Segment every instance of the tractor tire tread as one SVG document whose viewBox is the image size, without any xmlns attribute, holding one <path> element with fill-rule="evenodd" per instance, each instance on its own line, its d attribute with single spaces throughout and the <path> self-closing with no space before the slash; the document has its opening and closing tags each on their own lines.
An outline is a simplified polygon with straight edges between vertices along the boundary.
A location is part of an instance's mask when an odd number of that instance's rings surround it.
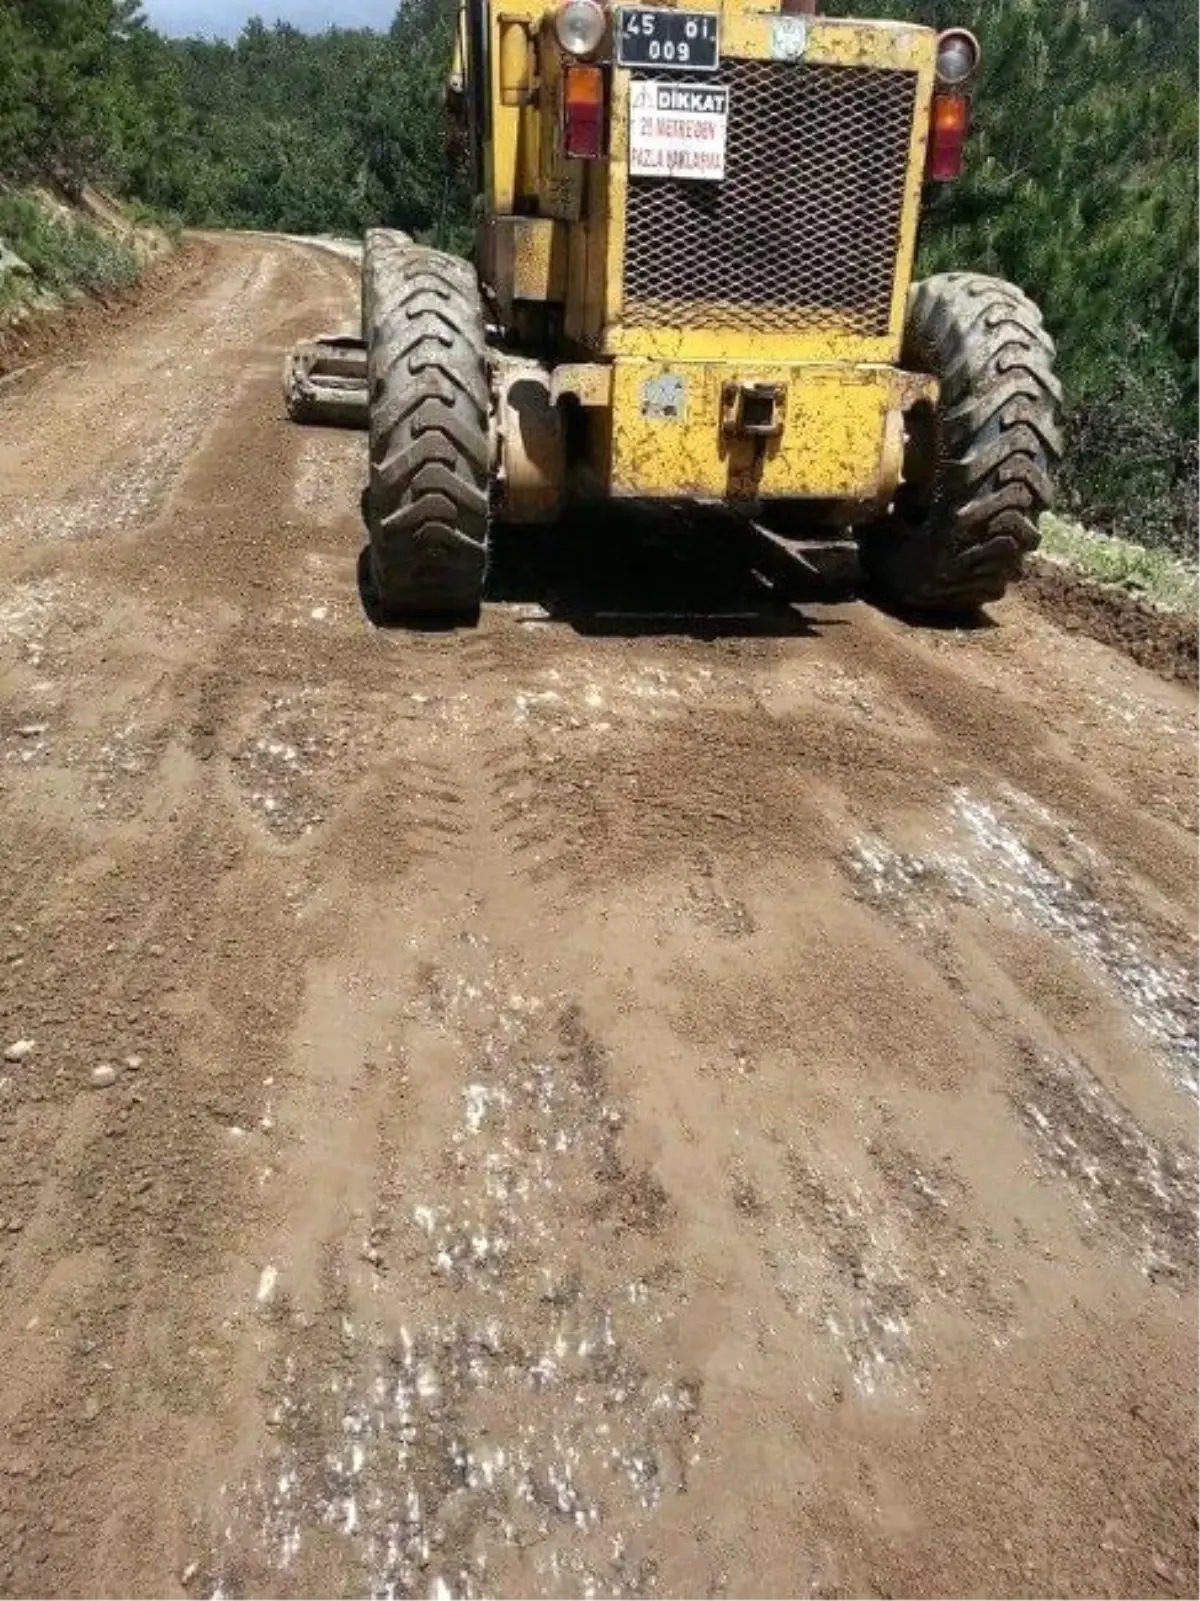
<svg viewBox="0 0 1200 1601">
<path fill-rule="evenodd" d="M 1053 502 L 1053 473 L 1063 450 L 1057 415 L 1062 393 L 1052 365 L 1056 348 L 1034 303 L 1016 286 L 976 273 L 945 273 L 918 283 L 911 289 L 901 361 L 904 368 L 931 373 L 939 379 L 940 456 L 930 499 L 917 517 L 905 507 L 902 487 L 892 514 L 858 533 L 862 563 L 875 588 L 890 602 L 915 613 L 959 615 L 1001 598 L 1039 542 L 1038 518 Z"/>
<path fill-rule="evenodd" d="M 477 282 L 469 264 L 380 230 L 367 236 L 363 272 L 370 403 L 369 483 L 364 497 L 373 601 L 381 614 L 393 619 L 477 614 L 486 576 L 490 502 L 489 391 L 483 306 Z"/>
</svg>

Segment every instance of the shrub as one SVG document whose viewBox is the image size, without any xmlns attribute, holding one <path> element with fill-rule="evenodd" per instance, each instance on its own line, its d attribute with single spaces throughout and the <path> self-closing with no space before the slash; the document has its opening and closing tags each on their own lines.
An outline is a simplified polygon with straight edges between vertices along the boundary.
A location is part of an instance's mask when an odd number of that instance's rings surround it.
<svg viewBox="0 0 1200 1601">
<path fill-rule="evenodd" d="M 26 195 L 0 191 L 0 235 L 31 268 L 37 286 L 63 296 L 81 292 L 103 294 L 128 286 L 137 279 L 141 267 L 136 251 L 126 241 L 86 219 L 65 219 Z"/>
</svg>

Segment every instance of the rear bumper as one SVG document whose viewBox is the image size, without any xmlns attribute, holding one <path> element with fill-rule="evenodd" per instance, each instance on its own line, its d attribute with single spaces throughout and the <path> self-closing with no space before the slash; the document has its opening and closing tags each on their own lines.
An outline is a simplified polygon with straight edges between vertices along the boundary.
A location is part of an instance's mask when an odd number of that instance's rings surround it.
<svg viewBox="0 0 1200 1601">
<path fill-rule="evenodd" d="M 936 399 L 936 380 L 888 366 L 791 364 L 752 366 L 729 362 L 659 362 L 618 358 L 611 369 L 611 420 L 604 460 L 594 463 L 612 496 L 657 499 L 702 498 L 744 503 L 773 498 L 805 498 L 876 502 L 890 499 L 899 481 L 903 446 L 902 412 L 921 398 Z M 731 395 L 750 386 L 770 389 L 776 397 L 771 436 L 742 432 L 731 414 Z"/>
</svg>

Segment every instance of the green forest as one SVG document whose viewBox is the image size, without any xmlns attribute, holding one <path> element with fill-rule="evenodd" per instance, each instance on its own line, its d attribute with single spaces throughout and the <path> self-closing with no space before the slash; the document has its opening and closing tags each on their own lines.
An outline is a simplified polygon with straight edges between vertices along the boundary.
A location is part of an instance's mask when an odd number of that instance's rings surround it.
<svg viewBox="0 0 1200 1601">
<path fill-rule="evenodd" d="M 965 177 L 934 194 L 922 238 L 922 268 L 971 267 L 1009 277 L 1037 298 L 1057 339 L 1068 400 L 1069 457 L 1065 488 L 1070 509 L 1092 525 L 1195 555 L 1196 542 L 1197 318 L 1197 0 L 847 0 L 827 9 L 973 27 L 984 51 Z M 51 181 L 67 192 L 89 179 L 185 224 L 354 234 L 381 222 L 451 245 L 467 238 L 471 198 L 461 175 L 446 172 L 439 106 L 452 29 L 447 0 L 406 0 L 386 35 L 335 28 L 317 37 L 253 21 L 235 42 L 164 39 L 146 25 L 137 0 L 0 0 L 0 185 Z"/>
</svg>

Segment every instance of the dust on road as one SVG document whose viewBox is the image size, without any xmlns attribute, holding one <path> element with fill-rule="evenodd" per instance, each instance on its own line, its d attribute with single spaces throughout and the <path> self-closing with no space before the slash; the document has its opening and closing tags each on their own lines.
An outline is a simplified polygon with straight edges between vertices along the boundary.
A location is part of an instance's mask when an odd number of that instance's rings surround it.
<svg viewBox="0 0 1200 1601">
<path fill-rule="evenodd" d="M 353 266 L 294 243 L 210 240 L 192 295 L 160 303 L 0 407 L 0 1050 L 0 1587 L 7 1595 L 507 1595 L 1194 1594 L 1196 1589 L 1196 696 L 1011 600 L 973 632 L 916 631 L 859 603 L 785 605 L 715 532 L 608 525 L 499 548 L 491 603 L 477 632 L 450 636 L 377 633 L 363 618 L 353 581 L 363 441 L 284 422 L 278 371 L 291 339 L 355 321 Z"/>
</svg>

